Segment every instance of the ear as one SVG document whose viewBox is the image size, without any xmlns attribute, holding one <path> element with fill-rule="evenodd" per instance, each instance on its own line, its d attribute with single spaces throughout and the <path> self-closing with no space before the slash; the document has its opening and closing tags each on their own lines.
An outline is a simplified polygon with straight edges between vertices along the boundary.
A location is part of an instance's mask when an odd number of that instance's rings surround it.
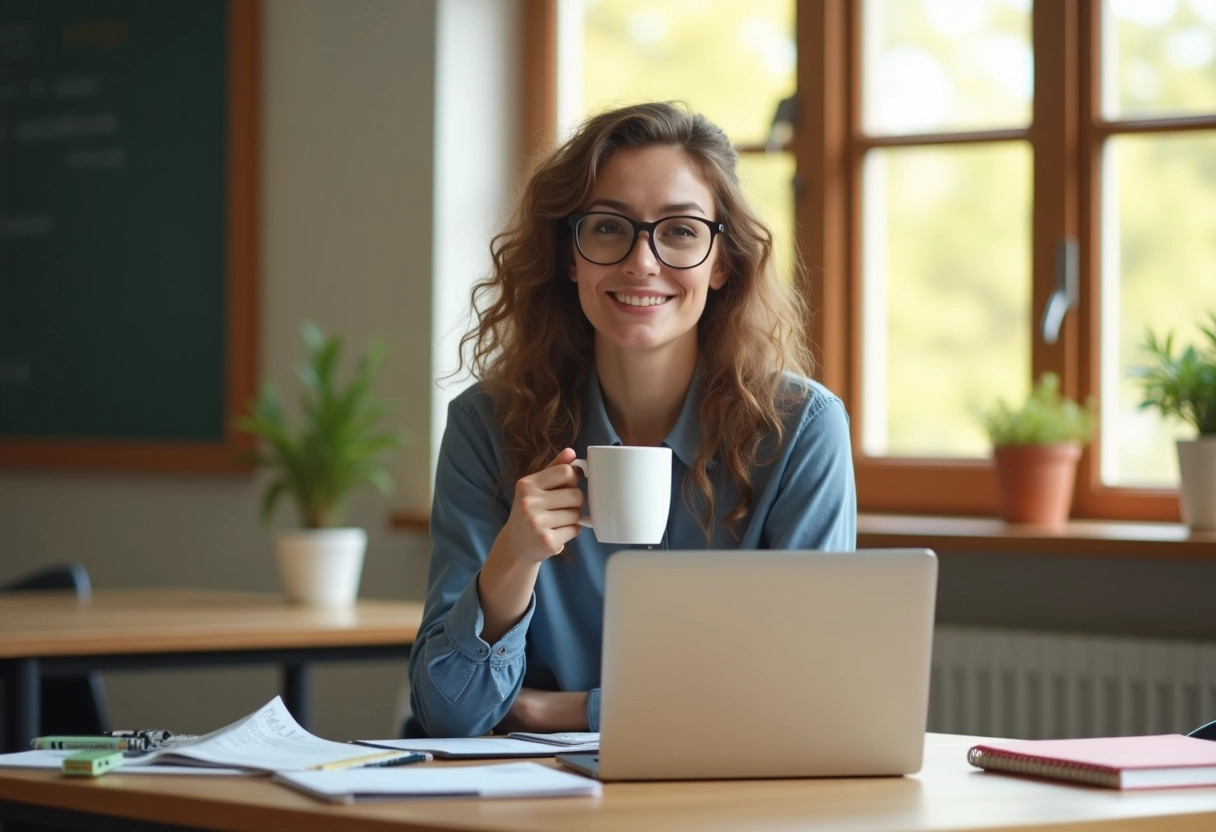
<svg viewBox="0 0 1216 832">
<path fill-rule="evenodd" d="M 711 289 L 718 290 L 724 286 L 729 276 L 727 270 L 724 258 L 716 258 L 710 278 L 709 285 Z"/>
</svg>

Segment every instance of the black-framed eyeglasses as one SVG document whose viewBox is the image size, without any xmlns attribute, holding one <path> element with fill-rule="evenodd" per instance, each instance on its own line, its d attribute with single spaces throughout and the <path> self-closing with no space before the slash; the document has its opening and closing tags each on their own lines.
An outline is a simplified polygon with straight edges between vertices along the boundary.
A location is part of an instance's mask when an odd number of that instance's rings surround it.
<svg viewBox="0 0 1216 832">
<path fill-rule="evenodd" d="M 700 265 L 708 258 L 715 236 L 726 231 L 724 224 L 700 217 L 683 215 L 666 217 L 650 222 L 642 222 L 623 215 L 609 212 L 585 212 L 569 215 L 566 220 L 572 230 L 577 249 L 583 258 L 596 265 L 613 265 L 627 259 L 642 231 L 648 232 L 648 244 L 657 259 L 669 268 L 686 269 Z"/>
</svg>

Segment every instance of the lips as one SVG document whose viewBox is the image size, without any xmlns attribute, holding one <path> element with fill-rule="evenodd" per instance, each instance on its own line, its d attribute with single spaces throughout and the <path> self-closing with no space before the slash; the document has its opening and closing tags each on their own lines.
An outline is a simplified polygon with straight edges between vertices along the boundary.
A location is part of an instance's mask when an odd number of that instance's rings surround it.
<svg viewBox="0 0 1216 832">
<path fill-rule="evenodd" d="M 670 300 L 672 296 L 646 295 L 639 295 L 615 292 L 610 293 L 615 300 L 622 304 L 635 307 L 650 307 L 664 304 Z"/>
</svg>

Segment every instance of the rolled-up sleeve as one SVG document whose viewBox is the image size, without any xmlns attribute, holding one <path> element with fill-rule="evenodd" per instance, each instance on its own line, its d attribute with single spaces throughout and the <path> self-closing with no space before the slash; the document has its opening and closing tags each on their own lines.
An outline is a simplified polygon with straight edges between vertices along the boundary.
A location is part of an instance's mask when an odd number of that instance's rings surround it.
<svg viewBox="0 0 1216 832">
<path fill-rule="evenodd" d="M 791 443 L 779 490 L 765 523 L 766 546 L 776 549 L 838 551 L 851 551 L 856 549 L 856 495 L 848 415 L 839 398 L 825 392 L 817 392 L 810 400 Z"/>
<path fill-rule="evenodd" d="M 492 645 L 481 638 L 484 620 L 477 589 L 478 573 L 493 542 L 509 515 L 509 505 L 500 490 L 500 467 L 494 444 L 484 423 L 466 395 L 449 405 L 448 419 L 438 459 L 430 530 L 432 549 L 428 586 L 422 625 L 410 656 L 411 708 L 430 736 L 474 736 L 486 733 L 501 721 L 520 690 L 525 670 L 526 635 L 535 607 L 535 595 L 521 620 Z"/>
</svg>

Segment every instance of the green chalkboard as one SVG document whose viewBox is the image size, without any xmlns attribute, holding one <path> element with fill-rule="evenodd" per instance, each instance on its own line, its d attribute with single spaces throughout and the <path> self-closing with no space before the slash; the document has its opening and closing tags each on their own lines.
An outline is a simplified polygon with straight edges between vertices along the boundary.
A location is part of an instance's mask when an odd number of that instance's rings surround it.
<svg viewBox="0 0 1216 832">
<path fill-rule="evenodd" d="M 252 358 L 231 354 L 252 339 L 233 332 L 252 318 L 241 305 L 253 295 L 233 275 L 239 241 L 231 239 L 235 191 L 253 193 L 233 176 L 234 154 L 248 167 L 253 148 L 236 148 L 232 104 L 233 89 L 254 81 L 233 76 L 243 65 L 234 59 L 234 15 L 250 23 L 253 4 L 215 0 L 5 0 L 0 6 L 0 432 L 9 458 L 16 448 L 55 448 L 70 454 L 72 443 L 108 444 L 120 457 L 123 446 L 186 443 L 223 452 L 231 442 L 230 424 L 237 397 L 250 387 Z"/>
</svg>

